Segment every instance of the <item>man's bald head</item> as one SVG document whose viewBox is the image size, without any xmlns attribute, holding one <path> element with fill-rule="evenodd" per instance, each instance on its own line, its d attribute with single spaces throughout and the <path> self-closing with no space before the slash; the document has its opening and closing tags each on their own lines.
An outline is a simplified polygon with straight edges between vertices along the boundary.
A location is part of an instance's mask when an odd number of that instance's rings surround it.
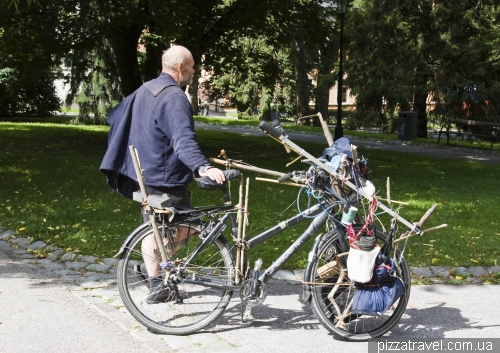
<svg viewBox="0 0 500 353">
<path fill-rule="evenodd" d="M 162 58 L 162 71 L 171 75 L 179 84 L 181 86 L 191 83 L 192 77 L 194 73 L 194 61 L 191 52 L 186 48 L 182 46 L 174 46 L 163 52 Z"/>
<path fill-rule="evenodd" d="M 162 67 L 165 72 L 171 71 L 175 71 L 177 67 L 180 63 L 186 64 L 191 58 L 192 60 L 192 55 L 190 51 L 186 48 L 182 46 L 174 46 L 163 52 L 162 58 Z"/>
</svg>

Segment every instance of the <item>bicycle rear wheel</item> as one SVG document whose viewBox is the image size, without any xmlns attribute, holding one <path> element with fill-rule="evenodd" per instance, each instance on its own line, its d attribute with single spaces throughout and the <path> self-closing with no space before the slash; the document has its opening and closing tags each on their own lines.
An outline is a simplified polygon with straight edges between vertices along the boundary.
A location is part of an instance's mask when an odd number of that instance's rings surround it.
<svg viewBox="0 0 500 353">
<path fill-rule="evenodd" d="M 162 334 L 181 335 L 190 334 L 207 326 L 220 316 L 227 306 L 232 296 L 232 291 L 222 288 L 207 287 L 201 284 L 204 281 L 223 286 L 232 284 L 234 279 L 234 262 L 226 240 L 222 235 L 206 246 L 188 265 L 184 263 L 191 253 L 201 244 L 200 234 L 202 230 L 200 226 L 191 224 L 178 224 L 167 227 L 160 227 L 160 234 L 174 231 L 178 238 L 165 237 L 164 246 L 167 254 L 173 265 L 172 271 L 168 280 L 164 282 L 178 294 L 162 303 L 147 304 L 146 300 L 150 292 L 146 282 L 137 270 L 138 265 L 142 264 L 146 245 L 146 238 L 154 235 L 151 226 L 136 235 L 122 253 L 118 266 L 118 286 L 121 297 L 126 307 L 134 318 L 151 330 Z M 187 283 L 189 279 L 197 279 L 197 284 Z M 162 261 L 159 255 L 154 257 L 158 264 Z M 165 279 L 165 271 L 161 270 L 161 274 Z"/>
<path fill-rule="evenodd" d="M 350 309 L 356 288 L 347 275 L 347 269 L 345 265 L 347 256 L 343 260 L 338 256 L 340 253 L 338 241 L 338 234 L 334 234 L 319 250 L 316 257 L 311 264 L 310 277 L 312 283 L 310 287 L 312 295 L 311 306 L 315 315 L 323 325 L 333 334 L 336 339 L 345 340 L 361 341 L 381 336 L 389 331 L 399 320 L 405 311 L 410 292 L 411 277 L 408 265 L 405 258 L 398 251 L 396 255 L 390 254 L 397 262 L 396 276 L 400 278 L 406 285 L 406 291 L 385 313 L 374 316 L 351 314 Z M 378 243 L 381 247 L 385 244 L 387 237 L 384 233 L 377 231 L 376 235 Z"/>
</svg>

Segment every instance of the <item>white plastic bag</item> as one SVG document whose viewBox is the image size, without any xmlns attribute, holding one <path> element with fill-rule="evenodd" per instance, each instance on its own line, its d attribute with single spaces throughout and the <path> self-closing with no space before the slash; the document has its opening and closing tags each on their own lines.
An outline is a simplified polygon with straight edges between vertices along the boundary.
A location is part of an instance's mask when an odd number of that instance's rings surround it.
<svg viewBox="0 0 500 353">
<path fill-rule="evenodd" d="M 377 245 L 370 251 L 365 251 L 351 247 L 349 253 L 347 261 L 348 277 L 353 281 L 361 283 L 365 283 L 369 282 L 372 278 L 376 260 L 378 255 L 380 251 L 380 247 Z"/>
</svg>

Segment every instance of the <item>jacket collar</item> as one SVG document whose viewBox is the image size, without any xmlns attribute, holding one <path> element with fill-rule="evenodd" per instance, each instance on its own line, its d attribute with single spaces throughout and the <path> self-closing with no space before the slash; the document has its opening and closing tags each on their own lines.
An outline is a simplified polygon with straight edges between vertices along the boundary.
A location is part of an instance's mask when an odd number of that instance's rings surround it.
<svg viewBox="0 0 500 353">
<path fill-rule="evenodd" d="M 178 85 L 176 81 L 174 80 L 172 76 L 166 73 L 162 72 L 160 76 L 143 84 L 148 91 L 156 97 L 160 94 L 162 90 L 169 86 Z"/>
</svg>

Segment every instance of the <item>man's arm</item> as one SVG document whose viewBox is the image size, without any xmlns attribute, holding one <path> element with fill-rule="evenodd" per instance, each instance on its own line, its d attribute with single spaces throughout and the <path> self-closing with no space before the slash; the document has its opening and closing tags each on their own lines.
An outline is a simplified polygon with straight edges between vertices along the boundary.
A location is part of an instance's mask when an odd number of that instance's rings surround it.
<svg viewBox="0 0 500 353">
<path fill-rule="evenodd" d="M 183 93 L 178 96 L 172 96 L 166 107 L 166 121 L 169 127 L 171 139 L 175 153 L 180 160 L 194 172 L 197 171 L 201 177 L 208 177 L 218 183 L 223 183 L 226 178 L 220 169 L 211 167 L 201 151 L 200 147 L 195 138 L 194 125 L 189 102 Z"/>
</svg>

